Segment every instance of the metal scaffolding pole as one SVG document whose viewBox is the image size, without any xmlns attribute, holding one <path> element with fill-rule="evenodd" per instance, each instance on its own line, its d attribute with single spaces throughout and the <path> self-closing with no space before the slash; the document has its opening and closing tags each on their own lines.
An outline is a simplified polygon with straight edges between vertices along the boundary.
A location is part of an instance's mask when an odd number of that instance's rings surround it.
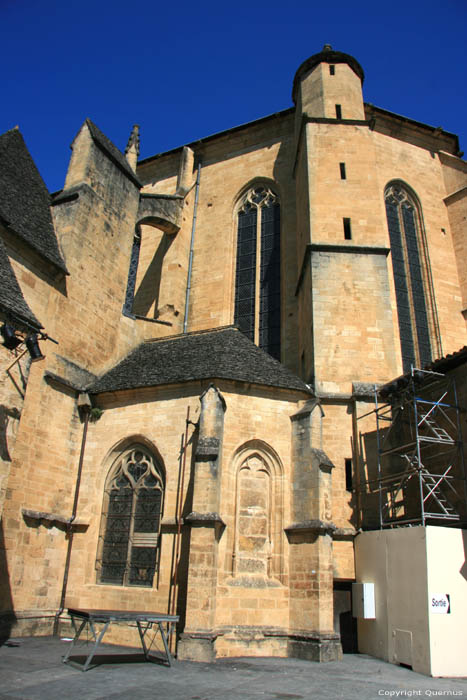
<svg viewBox="0 0 467 700">
<path fill-rule="evenodd" d="M 439 373 L 413 368 L 410 373 L 375 392 L 376 445 L 377 459 L 376 479 L 368 479 L 362 485 L 362 498 L 364 503 L 365 494 L 378 495 L 379 529 L 416 524 L 431 524 L 458 525 L 467 523 L 467 489 L 464 451 L 462 439 L 460 416 L 455 380 Z"/>
</svg>

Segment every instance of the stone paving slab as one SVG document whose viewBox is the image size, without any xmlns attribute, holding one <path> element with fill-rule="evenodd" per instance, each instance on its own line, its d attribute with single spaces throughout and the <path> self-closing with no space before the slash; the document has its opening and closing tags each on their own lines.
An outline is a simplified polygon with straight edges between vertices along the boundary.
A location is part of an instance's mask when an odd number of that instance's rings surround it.
<svg viewBox="0 0 467 700">
<path fill-rule="evenodd" d="M 0 700 L 147 700 L 337 700 L 375 700 L 382 698 L 433 697 L 454 697 L 467 698 L 467 679 L 434 679 L 364 655 L 345 655 L 343 661 L 320 664 L 294 659 L 262 658 L 221 659 L 212 664 L 175 661 L 171 668 L 161 664 L 145 662 L 143 655 L 136 650 L 110 645 L 101 645 L 95 666 L 85 673 L 74 667 L 61 663 L 69 643 L 53 637 L 17 638 L 18 646 L 0 646 Z M 82 658 L 83 650 L 78 648 L 75 655 Z"/>
</svg>

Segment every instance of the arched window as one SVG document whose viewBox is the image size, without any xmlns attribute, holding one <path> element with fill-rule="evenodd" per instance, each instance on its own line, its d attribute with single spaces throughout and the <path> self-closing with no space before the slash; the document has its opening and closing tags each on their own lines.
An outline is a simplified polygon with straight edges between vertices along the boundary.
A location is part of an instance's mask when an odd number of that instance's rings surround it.
<svg viewBox="0 0 467 700">
<path fill-rule="evenodd" d="M 435 341 L 433 330 L 433 310 L 430 300 L 430 281 L 428 261 L 422 231 L 420 211 L 414 196 L 399 182 L 388 185 L 385 192 L 385 200 L 390 242 L 399 325 L 402 356 L 403 371 L 408 372 L 412 366 L 423 367 L 432 360 L 432 346 Z"/>
<path fill-rule="evenodd" d="M 258 440 L 251 440 L 237 451 L 234 460 L 235 490 L 235 520 L 232 545 L 232 576 L 243 578 L 247 577 L 276 578 L 282 581 L 283 571 L 283 493 L 282 468 L 279 458 L 269 446 Z"/>
<path fill-rule="evenodd" d="M 280 286 L 280 207 L 277 195 L 268 186 L 257 186 L 246 193 L 241 201 L 238 213 L 238 228 L 237 251 L 235 307 L 235 323 L 255 344 L 280 361 L 280 319 L 281 309 Z"/>
<path fill-rule="evenodd" d="M 161 291 L 163 279 L 164 264 L 166 263 L 166 255 L 174 240 L 174 236 L 168 234 L 161 229 L 154 226 L 142 226 L 138 225 L 135 232 L 131 254 L 123 312 L 124 315 L 134 318 L 158 318 L 161 310 Z"/>
<path fill-rule="evenodd" d="M 161 517 L 164 491 L 162 475 L 154 457 L 144 445 L 136 444 L 124 451 L 113 464 L 106 480 L 98 557 L 99 582 L 109 584 L 151 587 L 157 566 Z"/>
</svg>

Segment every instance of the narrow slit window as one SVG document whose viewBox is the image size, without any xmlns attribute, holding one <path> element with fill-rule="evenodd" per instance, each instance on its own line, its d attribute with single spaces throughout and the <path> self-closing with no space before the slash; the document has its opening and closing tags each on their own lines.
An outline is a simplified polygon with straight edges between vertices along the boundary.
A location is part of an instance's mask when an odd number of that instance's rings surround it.
<svg viewBox="0 0 467 700">
<path fill-rule="evenodd" d="M 330 65 L 329 68 L 330 75 L 335 75 L 335 65 Z"/>
<path fill-rule="evenodd" d="M 342 180 L 345 180 L 346 178 L 346 167 L 345 163 L 342 162 L 339 164 L 340 168 L 340 176 Z"/>
<path fill-rule="evenodd" d="M 135 293 L 137 271 L 139 262 L 141 243 L 141 235 L 140 231 L 136 231 L 134 236 L 129 268 L 126 293 L 123 308 L 123 314 L 132 317 L 133 315 L 133 305 Z"/>
<path fill-rule="evenodd" d="M 351 492 L 353 491 L 353 487 L 352 464 L 352 458 L 345 458 L 345 485 L 346 491 Z"/>
<path fill-rule="evenodd" d="M 351 240 L 352 238 L 351 223 L 351 219 L 349 218 L 343 218 L 344 238 L 346 240 Z"/>
<path fill-rule="evenodd" d="M 337 119 L 342 119 L 342 109 L 340 104 L 336 104 L 335 106 L 336 116 Z"/>
</svg>

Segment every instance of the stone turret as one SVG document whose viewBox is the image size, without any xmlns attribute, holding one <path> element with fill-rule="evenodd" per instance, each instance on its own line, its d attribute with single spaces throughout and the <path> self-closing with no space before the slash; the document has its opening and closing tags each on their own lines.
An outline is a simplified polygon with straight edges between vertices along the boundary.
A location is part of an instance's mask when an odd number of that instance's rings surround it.
<svg viewBox="0 0 467 700">
<path fill-rule="evenodd" d="M 292 96 L 297 108 L 297 123 L 300 123 L 302 115 L 312 118 L 341 119 L 354 119 L 361 120 L 365 119 L 362 92 L 362 86 L 364 78 L 363 69 L 353 56 L 334 50 L 327 43 L 321 52 L 312 56 L 302 63 L 298 69 L 294 79 Z"/>
</svg>

